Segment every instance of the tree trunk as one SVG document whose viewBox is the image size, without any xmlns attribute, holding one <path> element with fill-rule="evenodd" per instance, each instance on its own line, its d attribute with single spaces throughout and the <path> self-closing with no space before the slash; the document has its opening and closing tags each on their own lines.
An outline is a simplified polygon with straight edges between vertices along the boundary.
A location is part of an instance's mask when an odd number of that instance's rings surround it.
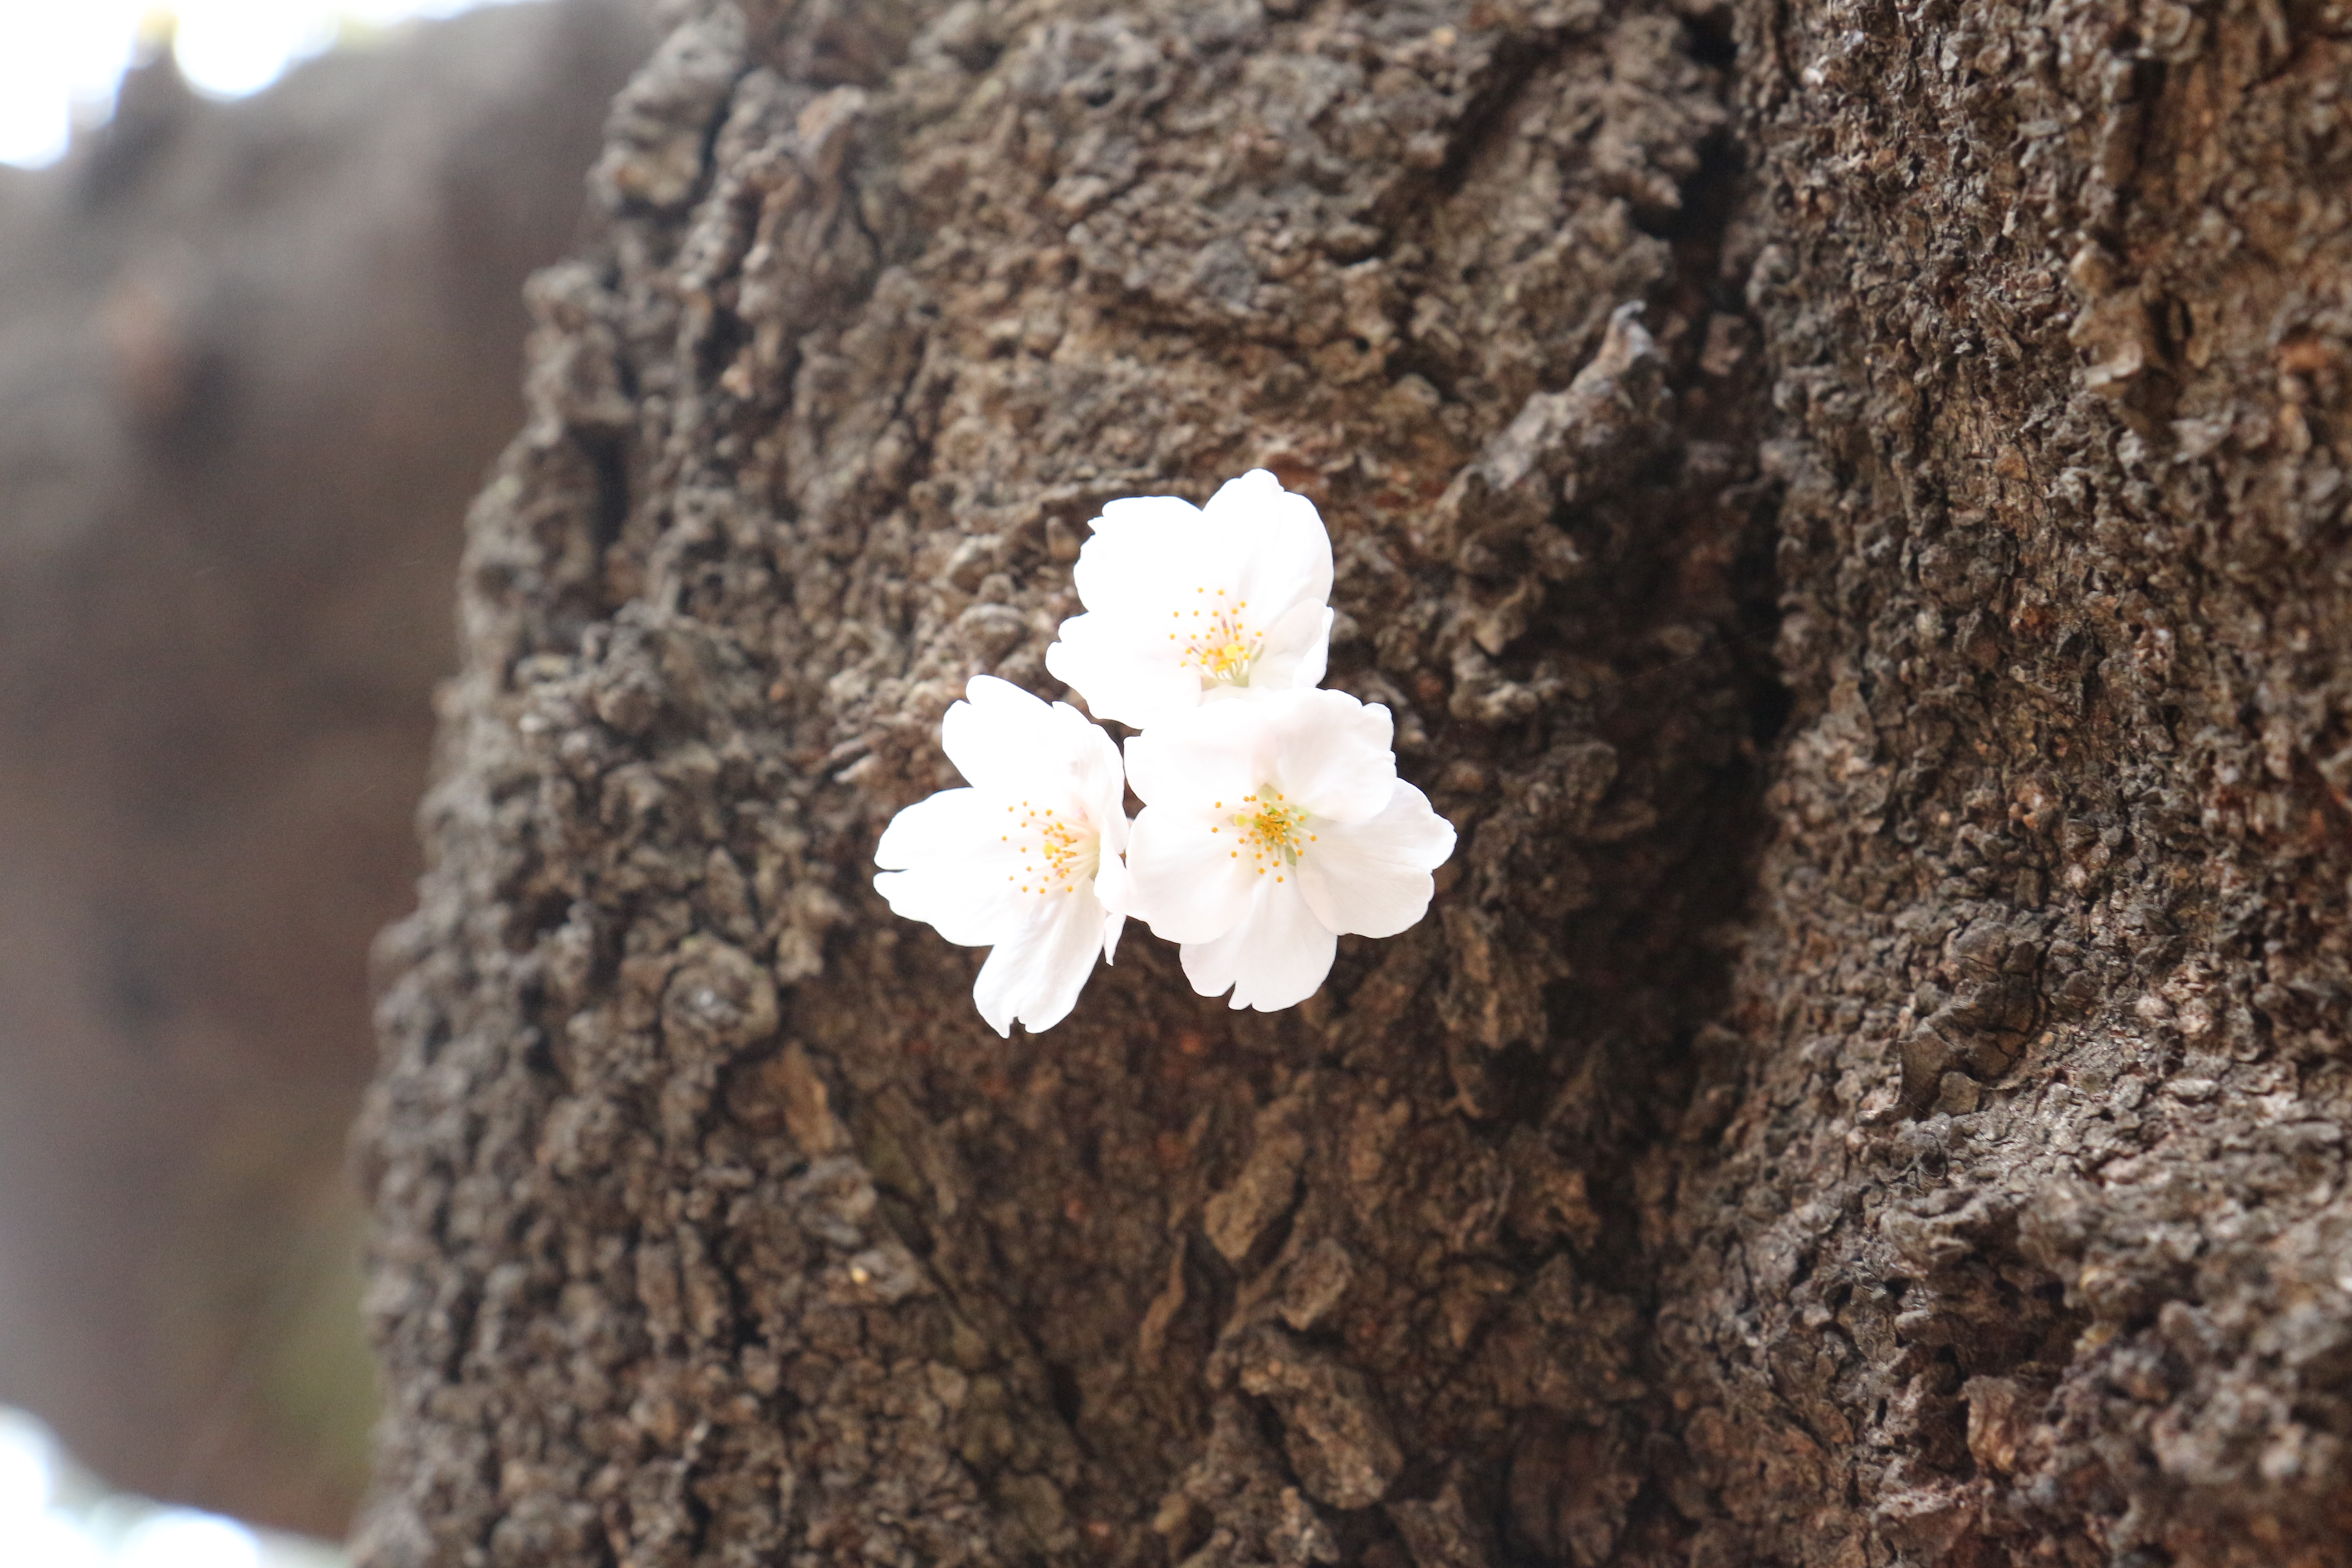
<svg viewBox="0 0 2352 1568">
<path fill-rule="evenodd" d="M 378 1218 L 373 1307 L 393 1401 L 365 1563 L 1179 1563 L 1213 1564 L 2334 1563 L 2352 1561 L 2352 1199 L 2341 1195 L 2352 727 L 2338 436 L 2347 335 L 2344 11 L 2325 5 L 1735 5 L 1131 0 L 1125 5 L 715 3 L 690 8 L 612 121 L 596 248 L 540 279 L 531 420 L 476 510 L 421 910 L 384 943 L 386 1057 L 364 1137 Z M 970 1005 L 976 955 L 891 918 L 868 888 L 875 835 L 894 809 L 950 783 L 937 721 L 977 670 L 1037 688 L 1086 521 L 1115 496 L 1207 490 L 1257 465 L 1318 502 L 1340 559 L 1331 683 L 1395 710 L 1402 767 L 1462 831 L 1430 919 L 1390 942 L 1347 942 L 1324 993 L 1288 1014 L 1234 1014 L 1190 994 L 1168 948 L 1138 932 L 1058 1029 L 998 1041 Z"/>
</svg>

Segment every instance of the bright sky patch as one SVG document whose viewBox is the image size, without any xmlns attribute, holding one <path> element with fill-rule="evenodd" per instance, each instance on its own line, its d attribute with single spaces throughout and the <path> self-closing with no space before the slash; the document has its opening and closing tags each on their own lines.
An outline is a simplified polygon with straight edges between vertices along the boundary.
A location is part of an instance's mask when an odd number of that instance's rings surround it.
<svg viewBox="0 0 2352 1568">
<path fill-rule="evenodd" d="M 486 0 L 184 0 L 160 5 L 148 0 L 0 0 L 0 162 L 28 167 L 50 163 L 64 153 L 73 129 L 102 123 L 110 113 L 119 79 L 145 47 L 170 34 L 184 73 L 198 90 L 216 98 L 242 97 L 271 84 L 289 66 L 341 42 L 368 36 L 403 21 L 454 14 Z"/>
</svg>

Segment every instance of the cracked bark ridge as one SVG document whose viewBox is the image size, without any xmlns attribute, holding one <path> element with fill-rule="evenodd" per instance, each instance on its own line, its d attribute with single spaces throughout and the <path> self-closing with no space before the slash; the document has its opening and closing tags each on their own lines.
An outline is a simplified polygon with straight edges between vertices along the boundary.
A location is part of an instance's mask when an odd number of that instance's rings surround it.
<svg viewBox="0 0 2352 1568">
<path fill-rule="evenodd" d="M 1775 836 L 1734 1008 L 1721 1165 L 1684 1188 L 1659 1342 L 1689 1463 L 1675 1500 L 1699 1524 L 1690 1563 L 2330 1564 L 2352 1561 L 2346 1118 L 2347 664 L 2345 405 L 2347 127 L 2343 92 L 2352 18 L 2340 5 L 1799 4 L 1742 11 L 1743 101 L 1759 176 L 1748 287 L 1776 366 L 1767 468 L 1783 485 L 1781 658 L 1796 709 L 1768 800 Z"/>
<path fill-rule="evenodd" d="M 1643 1489 L 1667 1406 L 1646 1352 L 1650 1239 L 1704 1019 L 1721 1006 L 1757 790 L 1755 726 L 1769 720 L 1768 499 L 1752 458 L 1761 365 L 1722 243 L 1729 205 L 1722 17 L 1575 4 L 693 4 L 616 108 L 595 183 L 607 217 L 588 254 L 538 279 L 530 421 L 474 509 L 462 595 L 467 667 L 446 695 L 420 910 L 382 944 L 383 1066 L 361 1138 L 376 1215 L 372 1304 L 391 1405 L 359 1558 L 374 1568 L 433 1564 L 1107 1562 L 1480 1563 L 1673 1552 L 1688 1528 Z M 936 742 L 942 710 L 980 670 L 1057 696 L 1042 668 L 1087 518 L 1115 496 L 1208 490 L 1255 465 L 1317 500 L 1339 552 L 1332 683 L 1394 710 L 1402 767 L 1463 832 L 1432 919 L 1391 942 L 1347 941 L 1324 994 L 1283 1016 L 1234 1015 L 1188 992 L 1169 950 L 1139 933 L 1053 1034 L 998 1041 L 969 1003 L 977 956 L 891 919 L 868 887 L 872 842 L 893 810 L 953 780 Z"/>
</svg>

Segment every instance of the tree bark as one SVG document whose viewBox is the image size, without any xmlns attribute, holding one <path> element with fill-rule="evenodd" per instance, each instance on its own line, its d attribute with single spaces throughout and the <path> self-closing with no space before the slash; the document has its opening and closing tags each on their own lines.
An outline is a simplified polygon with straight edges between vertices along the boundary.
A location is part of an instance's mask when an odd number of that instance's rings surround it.
<svg viewBox="0 0 2352 1568">
<path fill-rule="evenodd" d="M 363 1135 L 377 1215 L 374 1312 L 393 1408 L 360 1555 L 367 1564 L 1104 1562 L 1198 1564 L 2330 1563 L 2352 1561 L 2352 1271 L 2341 1171 L 2347 844 L 2344 487 L 2345 14 L 2326 6 L 1400 4 L 847 5 L 696 5 L 619 104 L 597 180 L 609 220 L 589 255 L 539 279 L 531 420 L 475 511 L 421 910 L 383 944 L 385 1060 Z M 1462 831 L 1430 919 L 1391 942 L 1347 942 L 1325 992 L 1285 1015 L 1227 1013 L 1139 932 L 1062 1027 L 1000 1042 L 971 1009 L 975 955 L 892 920 L 868 889 L 874 837 L 894 809 L 949 783 L 937 720 L 977 670 L 1037 689 L 1086 520 L 1118 495 L 1205 492 L 1255 465 L 1317 500 L 1340 559 L 1331 683 L 1395 710 L 1402 767 Z"/>
</svg>

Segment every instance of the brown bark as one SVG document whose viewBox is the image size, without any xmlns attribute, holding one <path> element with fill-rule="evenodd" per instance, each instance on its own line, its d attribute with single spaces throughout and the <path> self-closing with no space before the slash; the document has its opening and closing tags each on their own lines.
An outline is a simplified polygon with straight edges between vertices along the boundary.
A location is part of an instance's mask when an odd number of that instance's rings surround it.
<svg viewBox="0 0 2352 1568">
<path fill-rule="evenodd" d="M 361 1555 L 369 1564 L 1107 1561 L 1191 1563 L 2340 1563 L 2347 1554 L 2341 1132 L 2345 752 L 2328 692 L 2340 676 L 2341 161 L 2335 12 L 1465 4 L 782 5 L 696 6 L 622 101 L 597 181 L 611 217 L 594 250 L 539 279 L 531 420 L 476 509 L 463 589 L 468 665 L 447 702 L 423 908 L 384 944 L 386 1058 L 365 1133 L 378 1218 L 375 1310 L 394 1405 Z M 1332 683 L 1395 710 L 1403 767 L 1463 831 L 1430 920 L 1391 942 L 1347 942 L 1326 992 L 1294 1013 L 1237 1016 L 1189 994 L 1167 950 L 1139 936 L 1055 1032 L 999 1042 L 971 1012 L 971 955 L 892 920 L 867 889 L 873 837 L 893 809 L 948 782 L 936 721 L 975 670 L 1037 688 L 1085 521 L 1112 496 L 1207 489 L 1255 464 L 1317 499 L 1340 555 Z"/>
<path fill-rule="evenodd" d="M 31 1406 L 114 1484 L 326 1534 L 345 1528 L 365 1478 L 371 1368 L 353 1322 L 359 1219 L 345 1177 L 344 1137 L 369 1072 L 367 944 L 413 896 L 412 805 L 428 760 L 430 690 L 452 658 L 446 596 L 465 502 L 520 415 L 520 281 L 580 237 L 580 168 L 593 156 L 604 102 L 651 40 L 623 0 L 486 12 L 315 62 L 257 98 L 222 106 L 197 100 L 166 59 L 132 76 L 115 121 L 52 170 L 0 170 L 0 1402 Z"/>
<path fill-rule="evenodd" d="M 1745 1059 L 1719 1166 L 1681 1194 L 1659 1346 L 1678 1378 L 1685 1447 L 1722 1511 L 1698 1531 L 1711 1561 L 1830 1558 L 1840 1548 L 1958 1562 L 2343 1563 L 2352 1552 L 2351 1256 L 2345 1249 L 2347 769 L 2343 389 L 2347 16 L 2337 8 L 1806 8 L 1742 34 L 1767 248 L 1749 280 L 1778 366 L 1781 664 L 1797 702 L 1768 798 L 1775 832 L 1730 1024 Z"/>
</svg>

